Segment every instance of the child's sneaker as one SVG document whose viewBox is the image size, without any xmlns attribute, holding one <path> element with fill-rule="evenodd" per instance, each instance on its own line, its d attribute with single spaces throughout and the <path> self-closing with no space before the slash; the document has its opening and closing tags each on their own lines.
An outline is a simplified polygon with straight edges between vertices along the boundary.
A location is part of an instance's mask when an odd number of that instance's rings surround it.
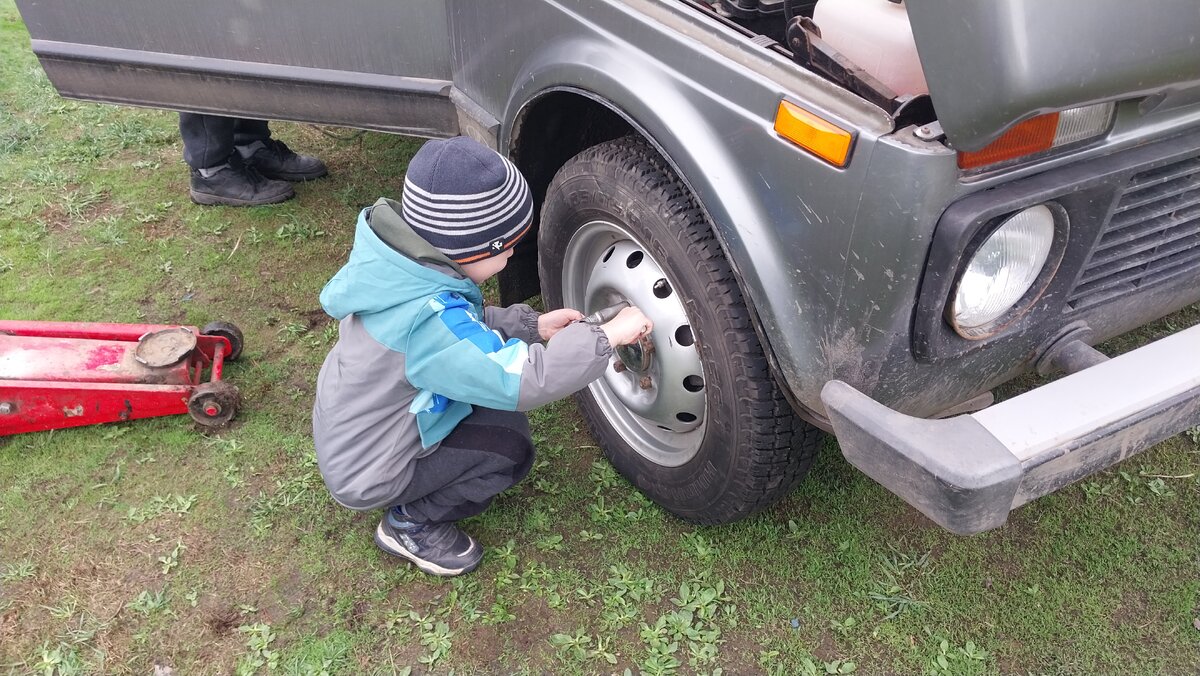
<svg viewBox="0 0 1200 676">
<path fill-rule="evenodd" d="M 410 560 L 422 571 L 437 576 L 457 576 L 474 570 L 482 559 L 483 551 L 481 546 L 453 523 L 429 524 L 417 524 L 405 519 L 403 513 L 393 508 L 387 511 L 378 526 L 375 535 L 375 543 L 387 553 Z"/>
</svg>

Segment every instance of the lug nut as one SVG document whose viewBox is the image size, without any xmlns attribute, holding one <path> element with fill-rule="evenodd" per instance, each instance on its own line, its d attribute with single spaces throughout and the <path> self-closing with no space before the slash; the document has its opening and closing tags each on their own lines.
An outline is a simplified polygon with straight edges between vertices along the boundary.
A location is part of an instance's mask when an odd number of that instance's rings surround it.
<svg viewBox="0 0 1200 676">
<path fill-rule="evenodd" d="M 14 409 L 13 405 L 8 402 L 0 402 L 0 415 L 7 415 L 12 413 Z"/>
<path fill-rule="evenodd" d="M 618 360 L 613 363 L 613 370 L 618 373 L 624 372 L 626 369 L 626 365 L 620 360 Z"/>
<path fill-rule="evenodd" d="M 653 385 L 650 376 L 642 376 L 639 383 L 641 388 L 645 390 L 651 389 Z"/>
</svg>

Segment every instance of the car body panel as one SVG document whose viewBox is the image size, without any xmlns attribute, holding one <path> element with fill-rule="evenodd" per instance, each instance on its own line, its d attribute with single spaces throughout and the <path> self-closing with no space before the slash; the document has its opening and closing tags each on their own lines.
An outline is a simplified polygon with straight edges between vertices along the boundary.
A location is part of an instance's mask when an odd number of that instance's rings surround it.
<svg viewBox="0 0 1200 676">
<path fill-rule="evenodd" d="M 1200 4 L 1192 0 L 1159 0 L 1149 3 L 1109 0 L 909 0 L 906 4 L 921 62 L 941 124 L 949 139 L 961 150 L 976 151 L 998 137 L 1012 124 L 1038 114 L 1099 102 L 1155 95 L 1196 96 L 1200 83 Z"/>
<path fill-rule="evenodd" d="M 445 7 L 444 0 L 368 0 L 348 6 L 344 3 L 296 2 L 289 0 L 226 0 L 206 2 L 165 2 L 161 0 L 122 0 L 118 2 L 98 2 L 94 0 L 22 0 L 20 11 L 33 39 L 253 63 L 269 63 L 326 70 L 447 80 L 450 76 Z"/>
<path fill-rule="evenodd" d="M 239 116 L 341 124 L 427 136 L 449 136 L 458 132 L 455 110 L 449 99 L 450 65 L 444 2 L 434 0 L 374 0 L 356 5 L 352 11 L 337 3 L 307 3 L 302 6 L 283 0 L 244 0 L 198 3 L 172 3 L 153 0 L 126 0 L 108 3 L 79 0 L 29 0 L 18 5 L 32 37 L 32 46 L 59 92 L 66 97 Z"/>
</svg>

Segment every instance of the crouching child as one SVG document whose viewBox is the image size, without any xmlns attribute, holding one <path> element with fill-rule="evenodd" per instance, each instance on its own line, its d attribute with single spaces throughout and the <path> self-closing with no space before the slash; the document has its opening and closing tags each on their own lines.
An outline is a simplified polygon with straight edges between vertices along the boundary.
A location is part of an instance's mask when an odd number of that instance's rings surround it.
<svg viewBox="0 0 1200 676">
<path fill-rule="evenodd" d="M 335 501 L 353 510 L 386 509 L 374 535 L 377 546 L 433 575 L 454 576 L 474 570 L 482 559 L 482 547 L 455 524 L 486 509 L 497 494 L 525 478 L 534 461 L 534 449 L 525 411 L 578 391 L 603 374 L 615 347 L 634 342 L 651 330 L 652 322 L 637 308 L 627 308 L 601 327 L 581 322 L 582 313 L 571 308 L 540 314 L 528 306 L 484 307 L 480 284 L 505 268 L 514 246 L 531 228 L 533 207 L 528 185 L 515 166 L 495 152 L 465 137 L 427 142 L 410 161 L 400 202 L 383 198 L 360 213 L 349 260 L 320 292 L 323 308 L 339 322 L 340 336 L 319 372 L 313 416 L 314 440 L 321 474 Z"/>
</svg>

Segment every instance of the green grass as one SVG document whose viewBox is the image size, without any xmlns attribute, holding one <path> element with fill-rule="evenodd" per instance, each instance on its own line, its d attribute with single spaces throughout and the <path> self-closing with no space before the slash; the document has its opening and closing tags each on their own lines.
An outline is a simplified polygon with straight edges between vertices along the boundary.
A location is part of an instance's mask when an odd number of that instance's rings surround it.
<svg viewBox="0 0 1200 676">
<path fill-rule="evenodd" d="M 369 537 L 378 515 L 353 513 L 332 503 L 316 471 L 308 423 L 315 375 L 337 331 L 316 303 L 318 290 L 346 257 L 356 211 L 381 195 L 395 195 L 416 141 L 371 133 L 351 142 L 333 140 L 306 126 L 277 124 L 281 137 L 331 164 L 331 178 L 298 187 L 299 198 L 276 208 L 206 209 L 190 204 L 173 114 L 69 102 L 57 97 L 29 51 L 28 37 L 11 0 L 0 0 L 0 311 L 4 318 L 201 324 L 218 318 L 238 323 L 246 333 L 246 353 L 227 373 L 245 396 L 237 424 L 218 435 L 204 436 L 180 416 L 0 439 L 0 673 L 148 673 L 159 663 L 182 673 L 565 673 L 881 673 L 1195 673 L 1200 666 L 1200 441 L 1180 435 L 1110 471 L 1020 509 L 1003 529 L 968 539 L 946 534 L 845 463 L 829 441 L 806 482 L 774 509 L 736 525 L 702 529 L 678 521 L 648 502 L 604 462 L 570 401 L 533 413 L 540 458 L 530 478 L 466 525 L 489 549 L 480 571 L 465 578 L 436 581 L 378 553 Z M 1200 321 L 1195 306 L 1118 342 L 1117 350 Z"/>
</svg>

